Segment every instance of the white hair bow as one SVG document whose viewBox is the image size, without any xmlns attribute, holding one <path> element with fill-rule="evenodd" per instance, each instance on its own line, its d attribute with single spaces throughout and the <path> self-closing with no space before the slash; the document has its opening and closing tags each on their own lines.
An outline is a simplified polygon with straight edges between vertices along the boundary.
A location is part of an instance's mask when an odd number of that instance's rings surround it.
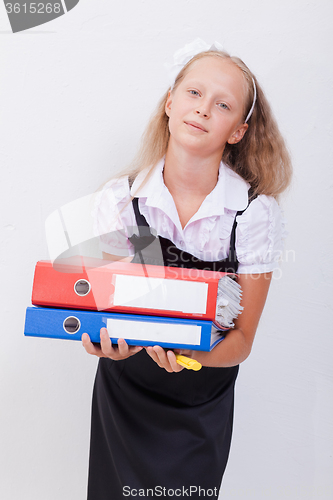
<svg viewBox="0 0 333 500">
<path fill-rule="evenodd" d="M 179 73 L 186 64 L 196 55 L 202 52 L 211 50 L 215 50 L 219 51 L 223 50 L 222 45 L 218 42 L 215 41 L 211 46 L 200 38 L 196 38 L 195 40 L 187 44 L 182 48 L 176 51 L 173 57 L 173 63 L 165 63 L 165 67 L 168 74 L 169 84 L 172 89 L 176 79 L 176 78 Z"/>
</svg>

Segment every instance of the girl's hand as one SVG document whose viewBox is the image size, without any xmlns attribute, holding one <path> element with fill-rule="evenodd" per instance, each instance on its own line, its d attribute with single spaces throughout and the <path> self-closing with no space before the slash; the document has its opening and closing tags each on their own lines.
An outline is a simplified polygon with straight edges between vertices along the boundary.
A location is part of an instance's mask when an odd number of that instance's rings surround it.
<svg viewBox="0 0 333 500">
<path fill-rule="evenodd" d="M 146 351 L 150 356 L 158 365 L 159 367 L 163 368 L 168 372 L 179 372 L 184 369 L 182 366 L 177 363 L 175 353 L 171 350 L 166 350 L 160 346 L 149 346 L 145 347 Z"/>
<path fill-rule="evenodd" d="M 100 347 L 95 345 L 91 342 L 88 334 L 84 333 L 82 336 L 82 343 L 84 347 L 88 354 L 94 355 L 98 357 L 104 357 L 109 358 L 115 360 L 120 360 L 125 359 L 133 355 L 143 349 L 139 346 L 129 346 L 124 339 L 119 338 L 117 346 L 113 347 L 108 332 L 106 328 L 101 328 L 100 333 Z"/>
</svg>

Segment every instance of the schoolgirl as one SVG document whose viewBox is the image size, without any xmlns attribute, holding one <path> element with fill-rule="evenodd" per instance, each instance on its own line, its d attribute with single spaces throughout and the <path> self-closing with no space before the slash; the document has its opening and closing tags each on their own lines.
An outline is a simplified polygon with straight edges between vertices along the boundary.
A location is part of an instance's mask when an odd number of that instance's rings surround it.
<svg viewBox="0 0 333 500">
<path fill-rule="evenodd" d="M 175 55 L 175 64 L 169 69 L 175 78 L 160 103 L 145 132 L 140 152 L 131 171 L 107 183 L 99 194 L 94 213 L 96 229 L 100 235 L 104 258 L 114 260 L 123 259 L 136 261 L 136 256 L 147 234 L 157 237 L 163 261 L 151 263 L 236 272 L 243 291 L 242 305 L 244 310 L 224 339 L 210 352 L 183 352 L 204 365 L 199 372 L 188 371 L 177 364 L 174 351 L 158 347 L 131 347 L 121 338 L 117 347 L 112 346 L 106 329 L 102 329 L 100 347 L 91 343 L 88 331 L 81 338 L 87 352 L 100 358 L 93 395 L 88 500 L 119 500 L 127 496 L 177 496 L 181 498 L 209 496 L 216 499 L 229 454 L 233 422 L 234 386 L 240 364 L 249 356 L 257 327 L 265 302 L 277 257 L 282 252 L 283 220 L 276 196 L 288 186 L 291 173 L 289 156 L 264 94 L 254 75 L 242 61 L 225 53 L 218 44 L 210 46 L 197 39 Z"/>
</svg>

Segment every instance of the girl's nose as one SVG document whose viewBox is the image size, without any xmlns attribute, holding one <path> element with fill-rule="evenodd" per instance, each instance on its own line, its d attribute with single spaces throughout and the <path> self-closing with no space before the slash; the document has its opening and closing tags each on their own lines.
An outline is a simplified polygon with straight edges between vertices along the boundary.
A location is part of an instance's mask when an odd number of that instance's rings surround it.
<svg viewBox="0 0 333 500">
<path fill-rule="evenodd" d="M 208 117 L 209 113 L 206 108 L 200 107 L 202 108 L 197 108 L 195 112 L 197 114 L 204 117 Z"/>
</svg>

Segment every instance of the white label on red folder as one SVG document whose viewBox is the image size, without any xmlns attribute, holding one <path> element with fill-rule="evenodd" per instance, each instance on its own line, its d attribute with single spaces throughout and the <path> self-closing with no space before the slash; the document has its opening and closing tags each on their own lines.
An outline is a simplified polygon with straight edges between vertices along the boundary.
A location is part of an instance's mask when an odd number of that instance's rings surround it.
<svg viewBox="0 0 333 500">
<path fill-rule="evenodd" d="M 200 345 L 201 330 L 201 326 L 189 324 L 179 324 L 145 321 L 119 320 L 120 319 L 107 318 L 107 327 L 110 338 L 122 338 L 141 341 L 166 342 L 170 343 Z"/>
<path fill-rule="evenodd" d="M 122 275 L 115 275 L 115 289 L 113 303 L 115 305 L 152 309 L 161 309 L 173 311 L 178 311 L 193 314 L 205 314 L 206 310 L 208 289 L 208 284 L 204 282 L 141 277 L 142 276 Z"/>
</svg>

